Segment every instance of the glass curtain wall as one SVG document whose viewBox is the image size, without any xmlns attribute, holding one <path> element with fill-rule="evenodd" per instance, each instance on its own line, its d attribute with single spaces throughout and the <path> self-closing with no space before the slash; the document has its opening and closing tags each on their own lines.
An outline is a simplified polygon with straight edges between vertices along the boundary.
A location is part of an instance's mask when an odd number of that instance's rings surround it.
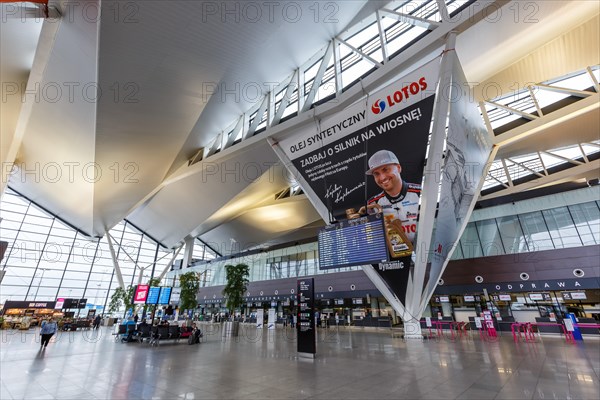
<svg viewBox="0 0 600 400">
<path fill-rule="evenodd" d="M 104 310 L 117 284 L 108 243 L 105 237 L 99 240 L 86 237 L 22 197 L 8 190 L 1 203 L 0 239 L 10 243 L 0 267 L 6 272 L 0 287 L 0 303 L 10 300 L 35 300 L 52 301 L 59 297 L 70 298 L 87 298 L 88 306 Z M 544 210 L 468 223 L 452 259 L 460 259 L 600 244 L 600 202 L 595 201 Z M 361 269 L 356 267 L 322 271 L 318 269 L 317 243 L 311 243 L 224 261 L 215 261 L 216 254 L 201 242 L 196 240 L 192 257 L 197 261 L 193 269 L 201 274 L 201 286 L 223 285 L 225 281 L 223 265 L 231 263 L 247 263 L 251 268 L 250 281 L 256 281 L 341 272 Z M 164 271 L 172 257 L 172 252 L 141 233 L 125 220 L 109 231 L 116 243 L 115 250 L 126 286 L 140 282 L 145 283 L 152 277 L 160 275 Z M 174 270 L 162 282 L 165 286 L 175 283 Z"/>
<path fill-rule="evenodd" d="M 454 260 L 556 249 L 600 244 L 600 202 L 594 201 L 585 203 L 515 215 L 470 222 L 467 225 L 452 257 Z M 315 242 L 307 244 L 266 252 L 244 257 L 204 263 L 192 267 L 200 272 L 208 269 L 212 269 L 212 278 L 206 286 L 225 285 L 224 265 L 243 263 L 250 265 L 250 281 L 258 281 L 341 272 L 361 269 L 356 267 L 327 270 L 318 270 L 318 246 Z"/>
<path fill-rule="evenodd" d="M 106 237 L 98 240 L 83 235 L 18 194 L 8 189 L 0 204 L 0 239 L 9 243 L 1 267 L 5 274 L 0 285 L 0 305 L 9 300 L 53 301 L 57 298 L 87 298 L 88 308 L 105 309 L 118 282 L 114 272 L 113 262 Z M 172 258 L 172 252 L 140 232 L 125 220 L 110 230 L 114 247 L 125 285 L 134 285 L 140 282 L 147 283 L 151 277 L 160 275 Z M 198 241 L 194 249 L 194 258 L 207 260 L 216 257 L 213 252 Z"/>
</svg>

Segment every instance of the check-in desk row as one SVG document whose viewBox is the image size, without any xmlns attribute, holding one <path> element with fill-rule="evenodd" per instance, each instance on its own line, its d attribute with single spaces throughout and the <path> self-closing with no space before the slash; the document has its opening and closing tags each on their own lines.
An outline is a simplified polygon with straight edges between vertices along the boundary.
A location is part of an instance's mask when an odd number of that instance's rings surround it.
<svg viewBox="0 0 600 400">
<path fill-rule="evenodd" d="M 537 328 L 540 333 L 562 333 L 562 329 L 558 326 L 547 326 L 541 325 L 537 327 Z M 600 335 L 600 330 L 597 328 L 583 327 L 579 327 L 581 333 L 591 335 Z M 555 323 L 562 324 L 563 319 L 558 317 L 557 316 L 556 321 L 551 321 L 549 317 L 536 317 L 536 323 Z M 578 318 L 578 324 L 598 324 L 598 321 L 592 318 Z"/>
<path fill-rule="evenodd" d="M 514 317 L 508 316 L 504 317 L 499 321 L 493 316 L 492 319 L 494 324 L 494 328 L 498 331 L 507 332 L 511 332 L 511 326 L 515 321 Z M 475 317 L 469 317 L 469 321 L 470 329 L 474 330 L 478 329 L 475 322 Z M 483 317 L 480 317 L 483 326 L 484 322 Z"/>
</svg>

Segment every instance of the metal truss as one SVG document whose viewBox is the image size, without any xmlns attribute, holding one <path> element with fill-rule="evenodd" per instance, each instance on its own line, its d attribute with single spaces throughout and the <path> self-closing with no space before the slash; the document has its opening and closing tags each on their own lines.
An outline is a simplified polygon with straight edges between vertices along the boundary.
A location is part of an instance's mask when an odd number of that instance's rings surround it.
<svg viewBox="0 0 600 400">
<path fill-rule="evenodd" d="M 500 149 L 518 141 L 544 132 L 547 128 L 599 108 L 600 102 L 600 90 L 596 74 L 600 66 L 594 66 L 564 79 L 535 84 L 516 94 L 492 101 L 486 101 L 479 104 L 486 124 L 493 134 L 494 142 Z M 512 194 L 535 188 L 582 178 L 586 174 L 600 169 L 600 161 L 596 155 L 600 150 L 600 139 L 556 149 L 541 150 L 525 156 L 497 158 L 489 170 L 484 187 L 484 191 L 491 188 L 503 187 L 479 198 L 483 200 Z M 500 131 L 508 122 L 519 126 L 499 134 L 494 133 L 494 129 Z M 558 102 L 568 98 L 564 106 L 555 109 Z M 544 112 L 543 108 L 551 105 L 552 112 Z M 560 96 L 551 96 L 549 101 L 548 93 L 559 94 Z"/>
<path fill-rule="evenodd" d="M 374 69 L 379 69 L 408 47 L 417 46 L 432 31 L 450 25 L 451 17 L 474 2 L 466 0 L 425 0 L 417 2 L 403 0 L 390 2 L 375 13 L 336 37 L 332 38 L 328 44 L 296 70 L 292 71 L 288 77 L 258 102 L 215 136 L 211 144 L 202 150 L 204 159 L 250 138 L 289 119 L 306 114 L 316 105 L 340 97 L 345 90 L 359 82 Z M 201 156 L 197 154 L 190 160 L 189 165 L 196 163 Z M 451 21 L 457 26 L 464 21 Z"/>
</svg>

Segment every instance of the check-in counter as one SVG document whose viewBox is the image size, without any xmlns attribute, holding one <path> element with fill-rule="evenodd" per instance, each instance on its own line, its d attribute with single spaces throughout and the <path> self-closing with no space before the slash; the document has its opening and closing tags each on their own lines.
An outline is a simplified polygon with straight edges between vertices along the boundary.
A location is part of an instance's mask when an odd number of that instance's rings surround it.
<svg viewBox="0 0 600 400">
<path fill-rule="evenodd" d="M 554 326 L 538 325 L 537 328 L 538 332 L 543 333 L 554 333 L 561 334 L 563 333 L 563 329 L 559 326 Z M 551 321 L 549 317 L 536 317 L 536 323 L 560 324 L 562 324 L 562 319 L 560 318 L 556 318 L 556 321 Z"/>
<path fill-rule="evenodd" d="M 378 327 L 391 328 L 391 321 L 389 317 L 376 317 L 366 316 L 361 319 L 355 319 L 353 322 L 354 326 L 374 327 Z M 335 320 L 330 321 L 330 326 L 335 326 Z"/>
<path fill-rule="evenodd" d="M 454 321 L 453 317 L 448 316 L 444 316 L 440 321 L 438 318 L 431 317 L 431 319 L 432 323 L 438 321 L 448 322 L 449 321 Z M 422 329 L 426 329 L 427 327 L 425 318 L 423 317 L 420 322 L 421 327 Z M 449 329 L 450 324 L 445 324 L 443 325 L 444 329 Z"/>
<path fill-rule="evenodd" d="M 507 332 L 511 332 L 511 326 L 515 321 L 514 317 L 507 316 L 503 317 L 501 321 L 498 321 L 494 316 L 493 318 L 494 328 L 498 331 Z M 472 331 L 477 329 L 475 321 L 475 317 L 469 317 L 469 324 Z M 483 323 L 483 315 L 481 318 Z"/>
<path fill-rule="evenodd" d="M 600 329 L 598 328 L 582 327 L 579 328 L 582 334 L 593 335 L 600 335 Z M 578 318 L 578 323 L 581 324 L 599 324 L 600 322 L 599 321 L 594 319 L 595 318 Z"/>
</svg>

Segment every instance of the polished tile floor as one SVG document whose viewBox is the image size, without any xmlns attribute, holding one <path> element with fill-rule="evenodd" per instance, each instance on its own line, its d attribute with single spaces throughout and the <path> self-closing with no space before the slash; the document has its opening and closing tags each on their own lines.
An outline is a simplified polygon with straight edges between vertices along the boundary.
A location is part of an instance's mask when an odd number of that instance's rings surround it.
<svg viewBox="0 0 600 400">
<path fill-rule="evenodd" d="M 315 360 L 297 358 L 295 335 L 291 329 L 259 332 L 253 328 L 243 328 L 238 340 L 222 340 L 217 329 L 205 328 L 205 342 L 195 346 L 165 341 L 157 348 L 135 343 L 115 343 L 109 329 L 63 334 L 54 338 L 46 350 L 39 350 L 39 336 L 35 332 L 1 331 L 0 357 L 1 399 L 328 399 L 600 399 L 600 341 L 588 338 L 584 343 L 568 344 L 558 337 L 544 337 L 536 343 L 514 343 L 507 335 L 494 342 L 483 342 L 478 338 L 458 341 L 444 340 L 407 343 L 390 335 L 389 331 L 369 332 L 342 329 L 319 332 L 318 354 Z"/>
</svg>

